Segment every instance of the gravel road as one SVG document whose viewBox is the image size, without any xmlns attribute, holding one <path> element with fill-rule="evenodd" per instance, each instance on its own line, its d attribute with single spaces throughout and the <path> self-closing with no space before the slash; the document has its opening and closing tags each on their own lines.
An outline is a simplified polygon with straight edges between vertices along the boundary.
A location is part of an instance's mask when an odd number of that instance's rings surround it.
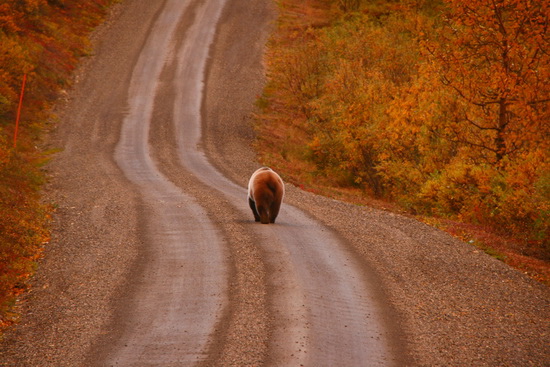
<svg viewBox="0 0 550 367">
<path fill-rule="evenodd" d="M 260 365 L 283 366 L 549 366 L 550 296 L 549 289 L 468 245 L 411 218 L 366 207 L 361 207 L 306 193 L 289 185 L 277 224 L 265 226 L 254 223 L 246 199 L 246 184 L 251 173 L 259 166 L 251 146 L 254 136 L 251 126 L 254 101 L 263 86 L 262 50 L 276 12 L 271 0 L 127 0 L 114 8 L 108 22 L 95 33 L 95 55 L 82 63 L 74 87 L 59 106 L 59 120 L 47 144 L 64 148 L 48 167 L 52 178 L 46 196 L 58 205 L 53 235 L 29 293 L 20 300 L 21 323 L 0 342 L 0 365 L 5 366 L 255 366 Z"/>
</svg>

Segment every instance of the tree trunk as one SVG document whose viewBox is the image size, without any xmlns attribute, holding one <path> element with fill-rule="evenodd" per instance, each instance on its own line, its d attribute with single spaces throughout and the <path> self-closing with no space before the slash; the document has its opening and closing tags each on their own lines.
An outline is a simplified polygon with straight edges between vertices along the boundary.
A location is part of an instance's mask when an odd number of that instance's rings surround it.
<svg viewBox="0 0 550 367">
<path fill-rule="evenodd" d="M 497 133 L 495 138 L 496 158 L 496 163 L 499 164 L 506 154 L 505 130 L 508 124 L 508 115 L 506 99 L 502 97 L 499 102 L 499 113 L 498 118 Z"/>
</svg>

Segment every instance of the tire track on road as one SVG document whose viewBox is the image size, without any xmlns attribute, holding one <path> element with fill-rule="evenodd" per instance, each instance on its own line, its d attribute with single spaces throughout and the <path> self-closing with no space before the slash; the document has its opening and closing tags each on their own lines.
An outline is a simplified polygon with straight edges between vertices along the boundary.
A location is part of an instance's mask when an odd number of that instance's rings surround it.
<svg viewBox="0 0 550 367">
<path fill-rule="evenodd" d="M 175 63 L 175 74 L 170 83 L 175 94 L 172 113 L 176 142 L 181 166 L 233 205 L 243 218 L 250 218 L 245 189 L 228 180 L 213 167 L 199 147 L 201 137 L 203 88 L 208 56 L 225 0 L 180 3 L 168 0 L 153 29 L 133 72 L 129 93 L 129 111 L 124 121 L 120 140 L 115 156 L 125 175 L 141 189 L 146 204 L 151 213 L 148 220 L 147 231 L 153 262 L 147 267 L 132 303 L 127 332 L 121 337 L 107 360 L 111 364 L 191 364 L 208 359 L 208 346 L 216 334 L 216 325 L 227 306 L 228 268 L 225 259 L 228 250 L 222 236 L 197 198 L 187 193 L 163 175 L 152 159 L 149 144 L 150 126 L 162 72 L 168 63 Z M 339 365 L 387 365 L 391 359 L 379 308 L 360 265 L 336 235 L 296 208 L 286 205 L 277 225 L 259 226 L 251 221 L 245 225 L 257 240 L 269 271 L 270 309 L 274 322 L 267 363 L 274 365 L 334 366 Z M 193 21 L 180 40 L 174 35 L 179 18 L 186 11 L 190 11 L 192 5 Z M 156 312 L 149 321 L 145 316 Z"/>
<path fill-rule="evenodd" d="M 278 225 L 260 226 L 251 223 L 250 229 L 260 241 L 259 245 L 264 252 L 270 273 L 271 300 L 275 328 L 270 346 L 269 362 L 274 365 L 308 365 L 312 366 L 383 365 L 391 364 L 387 339 L 382 321 L 381 312 L 359 264 L 352 259 L 341 240 L 328 230 L 296 208 L 284 205 Z M 221 192 L 246 218 L 251 217 L 246 200 L 246 190 L 227 179 L 212 166 L 205 155 L 199 148 L 202 125 L 202 101 L 203 95 L 202 80 L 204 76 L 208 52 L 203 49 L 205 42 L 197 32 L 195 38 L 191 35 L 186 39 L 187 45 L 176 55 L 177 73 L 173 80 L 176 94 L 173 113 L 180 164 L 214 190 Z M 202 66 L 190 65 L 188 56 L 199 54 L 204 56 Z M 206 19 L 198 17 L 197 29 L 205 29 L 199 24 Z M 219 2 L 213 0 L 208 2 L 214 9 Z M 200 89 L 186 88 L 189 84 L 193 86 L 200 85 Z"/>
<path fill-rule="evenodd" d="M 107 365 L 189 365 L 205 359 L 211 336 L 227 302 L 228 270 L 224 240 L 195 198 L 188 195 L 162 175 L 152 160 L 148 142 L 154 102 L 161 73 L 172 52 L 174 33 L 184 14 L 196 10 L 194 1 L 167 0 L 151 29 L 150 34 L 134 67 L 128 93 L 128 111 L 123 123 L 120 140 L 116 148 L 115 159 L 129 180 L 139 187 L 148 213 L 146 220 L 146 240 L 148 244 L 148 261 L 131 300 L 125 330 L 111 349 L 106 361 Z M 217 21 L 213 17 L 211 29 Z"/>
</svg>

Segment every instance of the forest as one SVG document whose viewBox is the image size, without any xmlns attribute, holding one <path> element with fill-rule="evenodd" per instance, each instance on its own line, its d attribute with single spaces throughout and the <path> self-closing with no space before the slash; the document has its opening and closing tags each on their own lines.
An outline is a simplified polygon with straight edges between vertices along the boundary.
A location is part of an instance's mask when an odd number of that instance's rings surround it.
<svg viewBox="0 0 550 367">
<path fill-rule="evenodd" d="M 16 321 L 17 315 L 13 308 L 17 296 L 28 288 L 27 280 L 34 272 L 44 247 L 49 241 L 49 227 L 54 205 L 41 201 L 41 190 L 46 179 L 43 167 L 51 155 L 42 145 L 42 141 L 53 120 L 52 107 L 62 91 L 70 86 L 72 73 L 80 58 L 89 54 L 91 45 L 88 37 L 90 33 L 105 17 L 107 8 L 114 0 L 3 0 L 0 4 L 0 329 Z M 20 121 L 16 130 L 17 117 L 21 95 L 23 100 L 20 110 Z M 23 80 L 26 80 L 23 95 Z"/>
<path fill-rule="evenodd" d="M 549 155 L 550 133 L 550 88 L 548 23 L 550 2 L 538 0 L 410 0 L 406 1 L 356 0 L 280 0 L 279 6 L 281 13 L 266 54 L 268 83 L 257 103 L 261 110 L 256 125 L 262 162 L 283 171 L 287 179 L 310 190 L 340 197 L 343 193 L 352 201 L 394 208 L 447 230 L 537 278 L 548 280 L 550 185 Z"/>
</svg>

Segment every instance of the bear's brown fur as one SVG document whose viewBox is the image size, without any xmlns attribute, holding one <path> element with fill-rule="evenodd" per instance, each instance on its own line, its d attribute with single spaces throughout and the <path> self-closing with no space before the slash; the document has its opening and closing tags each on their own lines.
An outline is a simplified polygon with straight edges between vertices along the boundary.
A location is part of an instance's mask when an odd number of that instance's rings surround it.
<svg viewBox="0 0 550 367">
<path fill-rule="evenodd" d="M 255 221 L 264 224 L 275 223 L 284 195 L 285 190 L 283 181 L 277 173 L 268 167 L 262 167 L 254 172 L 249 180 L 248 191 L 248 201 L 254 215 Z"/>
</svg>

